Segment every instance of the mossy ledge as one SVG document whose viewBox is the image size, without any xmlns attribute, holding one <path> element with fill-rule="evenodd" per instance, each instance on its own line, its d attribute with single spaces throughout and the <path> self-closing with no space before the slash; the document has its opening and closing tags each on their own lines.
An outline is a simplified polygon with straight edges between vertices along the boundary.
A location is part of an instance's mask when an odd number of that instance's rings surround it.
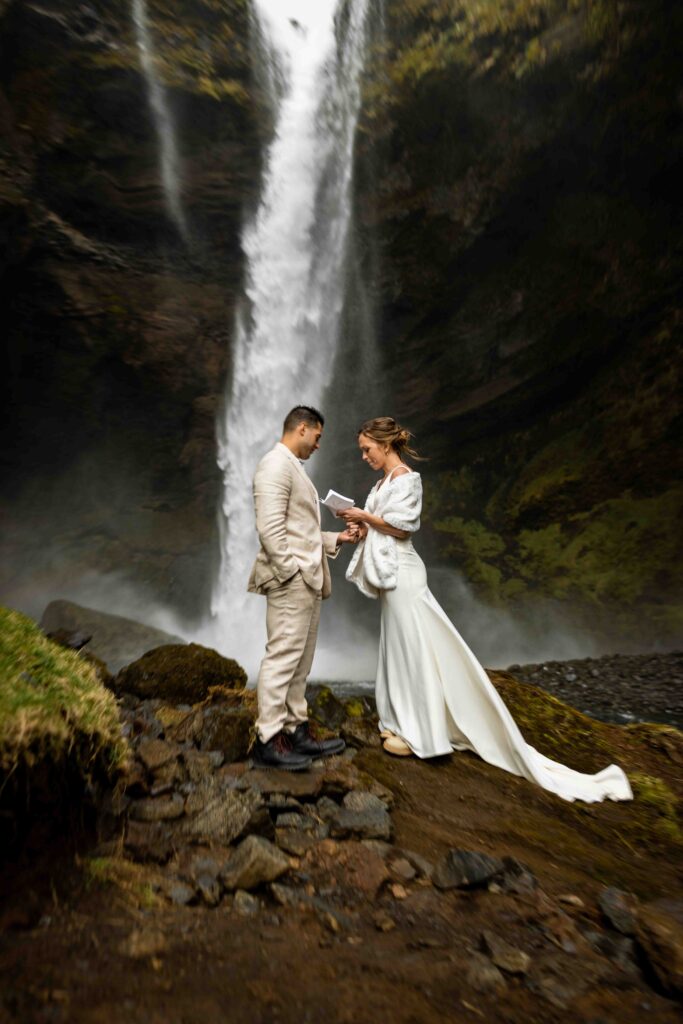
<svg viewBox="0 0 683 1024">
<path fill-rule="evenodd" d="M 0 853 L 22 844 L 27 829 L 38 812 L 59 818 L 62 798 L 77 791 L 82 794 L 99 783 L 112 782 L 127 763 L 128 747 L 122 736 L 117 705 L 114 697 L 101 683 L 93 666 L 74 652 L 63 649 L 45 637 L 34 622 L 16 611 L 0 607 L 0 808 L 9 819 L 11 827 L 5 831 Z"/>
</svg>

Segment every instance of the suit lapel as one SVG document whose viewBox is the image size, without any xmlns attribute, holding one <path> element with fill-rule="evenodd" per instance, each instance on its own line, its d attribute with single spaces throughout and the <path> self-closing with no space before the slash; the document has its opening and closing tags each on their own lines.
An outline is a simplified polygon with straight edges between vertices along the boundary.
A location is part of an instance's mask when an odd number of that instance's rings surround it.
<svg viewBox="0 0 683 1024">
<path fill-rule="evenodd" d="M 318 523 L 321 521 L 320 509 L 318 497 L 318 493 L 314 485 L 310 479 L 299 459 L 280 441 L 276 447 L 282 451 L 285 456 L 290 459 L 305 482 L 309 491 L 317 515 Z"/>
</svg>

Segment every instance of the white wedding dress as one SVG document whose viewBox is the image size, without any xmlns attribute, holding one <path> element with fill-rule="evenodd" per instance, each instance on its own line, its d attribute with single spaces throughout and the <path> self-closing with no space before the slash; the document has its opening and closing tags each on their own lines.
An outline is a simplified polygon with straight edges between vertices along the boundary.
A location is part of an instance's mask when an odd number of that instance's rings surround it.
<svg viewBox="0 0 683 1024">
<path fill-rule="evenodd" d="M 398 540 L 369 527 L 367 537 L 359 543 L 345 575 L 368 597 L 379 597 L 381 604 L 381 630 L 376 686 L 376 699 L 381 729 L 387 729 L 403 739 L 418 757 L 426 758 L 461 750 L 472 750 L 488 763 L 523 777 L 569 801 L 632 800 L 632 790 L 623 769 L 613 764 L 594 775 L 583 774 L 549 759 L 525 742 L 517 725 L 485 671 L 427 587 L 426 567 L 409 539 Z M 422 488 L 419 474 L 411 471 L 375 484 L 364 507 L 393 526 L 414 533 L 419 528 Z"/>
</svg>

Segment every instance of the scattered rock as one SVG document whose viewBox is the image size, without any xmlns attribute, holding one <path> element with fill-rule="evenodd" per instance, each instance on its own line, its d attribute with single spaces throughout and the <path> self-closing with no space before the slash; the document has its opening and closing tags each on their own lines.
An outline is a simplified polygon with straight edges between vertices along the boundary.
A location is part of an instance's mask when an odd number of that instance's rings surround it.
<svg viewBox="0 0 683 1024">
<path fill-rule="evenodd" d="M 276 825 L 277 828 L 296 829 L 307 831 L 313 830 L 317 824 L 314 818 L 307 815 L 294 812 L 285 812 L 277 816 Z"/>
<path fill-rule="evenodd" d="M 653 904 L 647 904 L 640 907 L 637 915 L 635 935 L 638 946 L 645 959 L 648 968 L 665 994 L 672 997 L 683 997 L 683 924 L 661 907 Z"/>
<path fill-rule="evenodd" d="M 395 852 L 400 854 L 402 858 L 405 858 L 417 872 L 418 877 L 429 879 L 433 877 L 434 868 L 433 864 L 428 860 L 419 854 L 409 850 L 403 849 Z"/>
<path fill-rule="evenodd" d="M 187 883 L 175 878 L 170 878 L 162 884 L 161 888 L 166 898 L 176 905 L 186 905 L 192 902 L 196 895 L 196 889 Z"/>
<path fill-rule="evenodd" d="M 199 875 L 196 882 L 197 888 L 205 905 L 212 907 L 217 906 L 220 901 L 221 895 L 221 886 L 217 879 L 206 875 Z"/>
<path fill-rule="evenodd" d="M 126 849 L 137 861 L 152 861 L 164 864 L 171 854 L 173 846 L 169 828 L 159 823 L 144 823 L 130 820 L 127 825 L 126 834 L 124 844 Z"/>
<path fill-rule="evenodd" d="M 153 772 L 173 761 L 179 756 L 180 748 L 161 739 L 143 737 L 137 747 L 136 756 L 144 765 L 148 771 Z"/>
<path fill-rule="evenodd" d="M 381 909 L 373 915 L 373 921 L 377 930 L 385 933 L 391 931 L 396 927 L 396 923 L 390 915 Z"/>
<path fill-rule="evenodd" d="M 239 889 L 234 893 L 233 902 L 233 909 L 238 913 L 245 916 L 249 916 L 259 912 L 261 905 L 259 899 L 243 889 Z"/>
<path fill-rule="evenodd" d="M 636 946 L 633 939 L 625 936 L 587 930 L 583 932 L 584 937 L 595 951 L 606 957 L 622 970 L 634 975 L 639 973 L 636 963 Z"/>
<path fill-rule="evenodd" d="M 389 890 L 394 898 L 401 901 L 406 899 L 408 895 L 407 891 L 403 885 L 399 883 L 394 883 L 389 886 Z"/>
<path fill-rule="evenodd" d="M 169 705 L 163 705 L 157 709 L 157 716 L 162 725 L 165 737 L 169 740 L 182 744 L 199 742 L 203 723 L 204 707 L 176 707 Z"/>
<path fill-rule="evenodd" d="M 506 855 L 503 859 L 503 873 L 500 884 L 503 891 L 510 892 L 521 895 L 533 893 L 538 887 L 538 881 L 530 869 L 515 858 Z"/>
<path fill-rule="evenodd" d="M 329 687 L 313 685 L 307 687 L 307 701 L 310 715 L 327 728 L 333 731 L 337 731 L 348 715 L 343 701 L 337 698 Z"/>
<path fill-rule="evenodd" d="M 264 838 L 256 836 L 248 836 L 237 848 L 221 873 L 221 880 L 227 889 L 252 889 L 265 882 L 272 882 L 286 872 L 290 866 L 289 858 L 276 846 Z"/>
<path fill-rule="evenodd" d="M 473 953 L 465 977 L 466 983 L 481 993 L 500 993 L 506 989 L 506 982 L 500 970 L 486 957 L 478 953 Z"/>
<path fill-rule="evenodd" d="M 474 851 L 451 849 L 435 867 L 432 877 L 433 882 L 439 889 L 468 888 L 483 885 L 503 871 L 503 861 L 486 854 Z"/>
<path fill-rule="evenodd" d="M 391 818 L 383 805 L 378 801 L 380 805 L 379 809 L 357 810 L 350 810 L 345 807 L 339 808 L 330 825 L 331 834 L 338 837 L 355 836 L 373 839 L 390 840 L 392 832 Z"/>
<path fill-rule="evenodd" d="M 581 909 L 585 907 L 584 901 L 579 896 L 572 894 L 562 894 L 557 897 L 558 901 L 566 905 Z"/>
<path fill-rule="evenodd" d="M 350 745 L 358 748 L 367 747 L 379 747 L 381 742 L 376 724 L 363 718 L 347 718 L 340 727 L 340 736 Z"/>
<path fill-rule="evenodd" d="M 181 879 L 191 883 L 197 885 L 200 878 L 216 881 L 233 854 L 233 850 L 226 847 L 213 847 L 205 848 L 186 849 L 181 852 L 174 864 L 175 871 Z"/>
<path fill-rule="evenodd" d="M 170 703 L 182 703 L 195 704 L 207 699 L 211 687 L 220 686 L 240 690 L 246 685 L 247 677 L 243 668 L 232 659 L 222 657 L 217 651 L 194 644 L 166 644 L 153 648 L 118 673 L 115 682 L 116 689 L 143 698 L 159 698 Z"/>
<path fill-rule="evenodd" d="M 279 794 L 292 797 L 314 799 L 321 793 L 324 779 L 323 774 L 309 771 L 296 773 L 258 769 L 250 769 L 237 781 L 237 788 L 256 790 L 265 795 Z"/>
<path fill-rule="evenodd" d="M 633 936 L 636 932 L 636 917 L 635 913 L 637 904 L 633 897 L 613 887 L 608 887 L 601 892 L 598 902 L 603 915 L 614 928 L 625 936 Z"/>
<path fill-rule="evenodd" d="M 180 826 L 180 834 L 196 842 L 216 842 L 226 844 L 230 843 L 242 833 L 257 807 L 261 805 L 261 796 L 252 790 L 241 792 L 221 785 L 214 775 L 206 780 L 200 792 L 192 794 L 193 804 L 189 797 L 186 806 L 195 807 L 199 798 L 204 805 Z"/>
<path fill-rule="evenodd" d="M 395 847 L 390 843 L 382 840 L 370 839 L 364 839 L 360 841 L 364 847 L 373 851 L 385 860 L 393 853 L 397 853 Z"/>
<path fill-rule="evenodd" d="M 392 875 L 401 882 L 410 882 L 416 877 L 417 871 L 410 862 L 405 858 L 398 858 L 390 862 L 389 867 Z"/>
<path fill-rule="evenodd" d="M 131 802 L 129 813 L 134 820 L 146 822 L 157 822 L 177 819 L 183 815 L 185 803 L 182 797 L 176 793 L 165 796 L 143 798 Z"/>
<path fill-rule="evenodd" d="M 165 951 L 167 944 L 166 936 L 162 930 L 151 927 L 140 927 L 133 930 L 119 945 L 119 953 L 130 958 L 139 959 L 156 956 Z"/>
<path fill-rule="evenodd" d="M 344 795 L 342 802 L 342 806 L 348 810 L 352 811 L 365 812 L 367 811 L 376 812 L 386 811 L 386 805 L 380 798 L 365 790 L 351 790 Z"/>
<path fill-rule="evenodd" d="M 253 715 L 248 709 L 217 704 L 205 708 L 200 738 L 200 746 L 202 750 L 221 751 L 226 761 L 230 762 L 244 760 L 248 754 L 251 742 L 251 732 L 254 720 Z"/>
<path fill-rule="evenodd" d="M 531 963 L 531 957 L 521 950 L 511 945 L 495 933 L 486 929 L 482 934 L 481 938 L 483 951 L 487 953 L 495 965 L 510 974 L 527 974 Z"/>
<path fill-rule="evenodd" d="M 189 748 L 183 750 L 182 756 L 190 781 L 199 783 L 222 765 L 224 758 L 222 751 L 211 750 L 201 751 Z"/>
</svg>

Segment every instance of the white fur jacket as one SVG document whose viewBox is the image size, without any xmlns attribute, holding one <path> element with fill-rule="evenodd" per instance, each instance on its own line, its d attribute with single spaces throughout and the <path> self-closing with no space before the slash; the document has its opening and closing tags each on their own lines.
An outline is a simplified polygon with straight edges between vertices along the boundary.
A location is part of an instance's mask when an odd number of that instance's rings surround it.
<svg viewBox="0 0 683 1024">
<path fill-rule="evenodd" d="M 366 597 L 377 598 L 380 591 L 396 589 L 398 576 L 398 554 L 396 538 L 369 527 L 366 538 L 359 542 L 346 572 L 346 579 L 355 584 Z M 390 479 L 380 488 L 378 483 L 372 488 L 365 505 L 365 510 L 381 518 L 391 526 L 412 533 L 419 529 L 422 500 L 422 485 L 419 473 L 413 471 Z"/>
</svg>

